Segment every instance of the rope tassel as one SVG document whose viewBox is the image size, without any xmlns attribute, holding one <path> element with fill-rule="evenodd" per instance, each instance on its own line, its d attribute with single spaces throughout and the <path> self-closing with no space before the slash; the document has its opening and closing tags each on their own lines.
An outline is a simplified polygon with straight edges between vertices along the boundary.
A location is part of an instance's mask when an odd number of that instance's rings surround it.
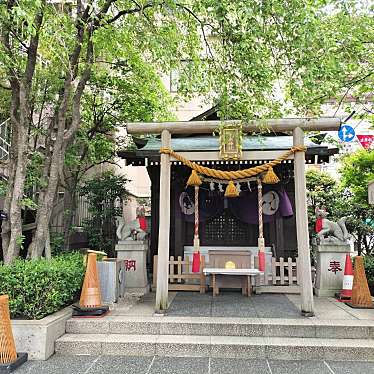
<svg viewBox="0 0 374 374">
<path fill-rule="evenodd" d="M 279 157 L 265 164 L 250 168 L 241 170 L 231 171 L 218 170 L 209 168 L 202 165 L 199 165 L 187 159 L 181 155 L 168 148 L 161 148 L 159 153 L 168 154 L 193 170 L 187 185 L 201 185 L 201 180 L 197 173 L 214 178 L 228 181 L 248 178 L 264 172 L 270 173 L 269 177 L 272 181 L 278 180 L 271 168 L 282 163 L 282 161 L 287 159 L 290 155 L 296 152 L 305 152 L 306 147 L 302 146 L 294 146 Z"/>
<path fill-rule="evenodd" d="M 187 182 L 187 185 L 190 186 L 200 186 L 202 183 L 201 179 L 195 170 L 192 170 L 192 172 Z"/>
<path fill-rule="evenodd" d="M 265 175 L 262 180 L 263 183 L 268 184 L 275 184 L 279 182 L 280 181 L 276 174 L 271 166 L 269 166 L 267 171 Z"/>
<path fill-rule="evenodd" d="M 239 193 L 233 181 L 230 181 L 226 189 L 225 194 L 226 197 L 238 197 L 239 195 Z"/>
</svg>

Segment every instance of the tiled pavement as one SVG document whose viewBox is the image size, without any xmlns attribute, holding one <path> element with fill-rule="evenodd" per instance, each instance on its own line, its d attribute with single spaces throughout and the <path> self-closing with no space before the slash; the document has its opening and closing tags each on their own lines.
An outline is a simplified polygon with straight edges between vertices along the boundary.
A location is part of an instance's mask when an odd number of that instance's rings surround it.
<svg viewBox="0 0 374 374">
<path fill-rule="evenodd" d="M 300 310 L 301 299 L 300 295 L 265 294 L 259 295 L 254 295 L 249 298 L 241 295 L 241 292 L 224 291 L 218 296 L 213 298 L 211 293 L 202 294 L 191 292 L 169 292 L 169 300 L 170 306 L 167 313 L 168 316 L 209 317 L 267 318 L 301 319 Z M 314 319 L 321 320 L 374 320 L 374 310 L 357 309 L 353 309 L 343 303 L 335 301 L 336 299 L 328 297 L 314 297 L 315 315 Z M 117 304 L 111 314 L 114 316 L 140 316 L 149 317 L 154 316 L 155 293 L 151 292 L 140 298 L 140 300 L 132 305 L 127 305 Z"/>
<path fill-rule="evenodd" d="M 285 295 L 271 295 L 273 294 L 254 295 L 249 298 L 244 296 L 239 292 L 223 292 L 217 297 L 213 297 L 209 294 L 201 294 L 189 292 L 178 292 L 170 306 L 167 314 L 170 316 L 207 317 L 231 317 L 254 318 L 258 317 L 267 318 L 302 318 L 298 309 Z"/>
<path fill-rule="evenodd" d="M 134 357 L 112 356 L 54 356 L 46 361 L 28 361 L 14 373 L 19 374 L 103 374 L 107 373 L 114 374 L 294 374 L 367 374 L 374 373 L 374 362 L 360 362 L 312 361 L 257 360 L 237 359 L 220 359 L 214 358 L 180 357 L 175 358 L 167 357 Z"/>
<path fill-rule="evenodd" d="M 298 361 L 255 359 L 227 359 L 195 357 L 180 357 L 176 358 L 166 357 L 92 356 L 60 356 L 56 355 L 45 361 L 29 361 L 14 373 L 19 374 L 102 374 L 106 373 L 115 374 L 286 374 L 294 373 L 299 374 L 374 374 L 374 362 L 328 361 Z M 210 294 L 186 293 L 169 293 L 170 306 L 167 315 L 177 317 L 181 316 L 200 317 L 229 317 L 250 318 L 282 318 L 283 322 L 288 318 L 304 320 L 299 311 L 300 295 L 261 295 L 250 298 L 243 297 L 240 293 L 224 292 L 214 299 Z M 315 304 L 316 316 L 309 320 L 315 320 L 321 323 L 333 320 L 342 324 L 359 320 L 374 320 L 374 310 L 361 310 L 353 309 L 331 298 L 314 298 Z M 111 316 L 135 316 L 152 317 L 154 313 L 154 293 L 150 293 L 141 298 L 138 303 L 130 305 L 119 305 L 112 311 Z"/>
</svg>

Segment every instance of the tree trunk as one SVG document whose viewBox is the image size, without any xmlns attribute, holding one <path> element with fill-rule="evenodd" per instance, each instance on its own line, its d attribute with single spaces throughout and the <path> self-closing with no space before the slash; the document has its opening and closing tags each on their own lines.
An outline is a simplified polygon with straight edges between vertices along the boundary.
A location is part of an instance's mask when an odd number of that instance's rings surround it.
<svg viewBox="0 0 374 374">
<path fill-rule="evenodd" d="M 13 184 L 9 190 L 7 198 L 11 195 L 9 209 L 10 236 L 4 260 L 5 263 L 9 263 L 19 256 L 19 253 L 22 242 L 22 222 L 21 215 L 22 211 L 21 202 L 24 192 L 24 187 L 26 176 L 26 171 L 28 148 L 27 150 L 28 145 L 27 141 L 28 137 L 28 133 L 27 129 L 30 120 L 29 116 L 27 92 L 22 82 L 19 89 L 20 119 L 18 124 L 16 148 L 17 150 Z"/>
<path fill-rule="evenodd" d="M 42 256 L 46 243 L 48 228 L 52 212 L 54 200 L 57 190 L 59 179 L 58 171 L 60 166 L 60 162 L 63 162 L 63 156 L 61 152 L 62 139 L 58 139 L 59 134 L 57 134 L 55 146 L 52 156 L 49 176 L 47 189 L 43 195 L 41 195 L 38 201 L 38 209 L 36 219 L 36 229 L 31 243 L 29 249 L 29 253 L 31 254 L 31 258 L 38 258 Z"/>
<path fill-rule="evenodd" d="M 51 216 L 54 198 L 56 194 L 59 182 L 59 175 L 63 165 L 67 145 L 74 137 L 80 125 L 81 120 L 80 113 L 81 98 L 87 82 L 90 77 L 93 59 L 92 25 L 88 31 L 88 36 L 86 56 L 86 66 L 73 94 L 73 80 L 75 77 L 71 74 L 78 69 L 81 50 L 81 43 L 77 43 L 70 60 L 73 70 L 67 73 L 56 118 L 58 131 L 57 129 L 56 139 L 54 143 L 49 172 L 48 184 L 43 198 L 39 200 L 39 206 L 36 219 L 36 229 L 31 245 L 30 243 L 29 252 L 32 258 L 36 258 L 41 257 L 46 243 L 46 232 Z M 71 122 L 70 127 L 66 129 L 68 111 L 68 107 L 70 99 L 72 100 Z M 78 34 L 78 40 L 83 41 L 84 31 Z"/>
<path fill-rule="evenodd" d="M 25 63 L 25 69 L 20 75 L 17 69 L 10 65 L 8 68 L 9 80 L 12 94 L 12 98 L 10 112 L 12 127 L 12 148 L 14 148 L 14 152 L 10 158 L 10 183 L 5 201 L 5 207 L 7 210 L 9 222 L 4 224 L 3 246 L 5 255 L 4 262 L 9 263 L 19 255 L 20 247 L 23 243 L 22 232 L 22 220 L 21 215 L 22 211 L 21 202 L 24 194 L 24 190 L 26 175 L 26 168 L 29 154 L 28 145 L 28 131 L 32 122 L 32 105 L 30 105 L 32 98 L 30 94 L 35 70 L 39 40 L 39 34 L 43 19 L 43 11 L 46 0 L 42 0 L 42 4 L 33 21 L 33 32 L 30 36 L 27 51 L 27 57 Z M 4 48 L 2 51 L 6 53 L 11 60 L 13 56 L 13 51 L 14 47 L 12 42 L 13 36 L 19 32 L 12 30 L 13 25 L 3 25 L 1 32 L 1 42 Z M 7 2 L 8 11 L 15 6 L 16 2 Z"/>
<path fill-rule="evenodd" d="M 51 251 L 50 235 L 50 231 L 48 226 L 46 236 L 47 236 L 46 240 L 45 249 L 45 258 L 49 260 L 52 258 Z"/>
<path fill-rule="evenodd" d="M 357 248 L 358 256 L 361 256 L 362 250 L 362 238 L 361 234 L 358 234 L 357 239 Z"/>
<path fill-rule="evenodd" d="M 8 174 L 9 174 L 7 186 L 7 192 L 4 201 L 4 212 L 8 214 L 8 218 L 2 222 L 2 230 L 1 234 L 2 240 L 3 260 L 7 258 L 8 249 L 10 240 L 11 228 L 10 219 L 9 215 L 14 183 L 16 166 L 17 160 L 16 146 L 14 147 L 10 147 L 9 157 L 8 164 Z M 13 125 L 11 130 L 12 132 L 12 137 L 11 144 L 17 144 L 17 126 Z"/>
<path fill-rule="evenodd" d="M 72 231 L 72 227 L 74 219 L 76 212 L 77 205 L 76 198 L 77 198 L 75 189 L 76 187 L 76 183 L 71 191 L 69 185 L 69 189 L 66 189 L 64 195 L 64 248 L 69 250 L 70 246 L 70 238 Z M 67 212 L 66 214 L 65 216 L 65 212 Z"/>
<path fill-rule="evenodd" d="M 2 222 L 2 241 L 3 257 L 4 261 L 8 261 L 8 256 L 7 256 L 11 233 L 10 210 L 11 202 L 13 194 L 13 189 L 17 164 L 18 148 L 19 143 L 18 142 L 19 114 L 19 85 L 17 79 L 10 79 L 12 91 L 11 108 L 10 107 L 11 141 L 12 145 L 9 150 L 9 155 L 8 166 L 9 174 L 7 186 L 7 192 L 4 201 L 4 210 L 8 215 L 8 219 Z"/>
</svg>

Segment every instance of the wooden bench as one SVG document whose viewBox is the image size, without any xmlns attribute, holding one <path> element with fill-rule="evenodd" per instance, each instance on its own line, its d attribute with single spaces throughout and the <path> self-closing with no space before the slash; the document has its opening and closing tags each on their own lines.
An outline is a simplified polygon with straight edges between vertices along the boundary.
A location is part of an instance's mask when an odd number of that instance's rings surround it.
<svg viewBox="0 0 374 374">
<path fill-rule="evenodd" d="M 204 274 L 212 276 L 212 280 L 213 296 L 219 295 L 219 288 L 241 288 L 243 295 L 250 296 L 252 287 L 254 283 L 252 278 L 262 274 L 257 268 L 258 257 L 252 255 L 247 251 L 223 251 L 221 250 L 217 251 L 209 251 L 209 267 L 205 267 L 203 270 Z M 227 263 L 229 262 L 233 263 L 236 269 L 227 269 Z"/>
</svg>

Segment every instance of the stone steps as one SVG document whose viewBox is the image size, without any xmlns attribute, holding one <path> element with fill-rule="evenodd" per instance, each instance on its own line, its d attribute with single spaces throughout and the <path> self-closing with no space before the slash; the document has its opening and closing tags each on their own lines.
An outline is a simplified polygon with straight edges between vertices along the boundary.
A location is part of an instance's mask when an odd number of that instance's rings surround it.
<svg viewBox="0 0 374 374">
<path fill-rule="evenodd" d="M 286 319 L 275 318 L 269 319 L 265 318 L 187 317 L 154 316 L 146 317 L 109 315 L 101 319 L 72 318 L 66 322 L 66 334 L 56 341 L 55 349 L 57 354 L 72 355 L 96 355 L 175 356 L 222 357 L 284 359 L 353 360 L 374 360 L 374 321 L 364 320 L 322 320 L 314 318 Z"/>
<path fill-rule="evenodd" d="M 248 358 L 255 358 L 305 360 L 374 360 L 374 341 L 369 339 L 340 339 L 285 337 L 222 336 L 192 335 L 153 335 L 95 334 L 66 334 L 56 341 L 56 353 L 63 355 L 85 355 L 162 356 L 178 356 Z"/>
<path fill-rule="evenodd" d="M 333 321 L 312 319 L 275 319 L 257 318 L 253 319 L 245 318 L 228 318 L 218 317 L 214 318 L 200 317 L 147 317 L 110 316 L 102 319 L 69 319 L 66 324 L 66 332 L 70 334 L 106 334 L 149 335 L 222 336 L 267 337 L 292 337 L 336 339 L 370 339 L 374 337 L 374 321 L 350 320 L 337 320 Z"/>
</svg>

